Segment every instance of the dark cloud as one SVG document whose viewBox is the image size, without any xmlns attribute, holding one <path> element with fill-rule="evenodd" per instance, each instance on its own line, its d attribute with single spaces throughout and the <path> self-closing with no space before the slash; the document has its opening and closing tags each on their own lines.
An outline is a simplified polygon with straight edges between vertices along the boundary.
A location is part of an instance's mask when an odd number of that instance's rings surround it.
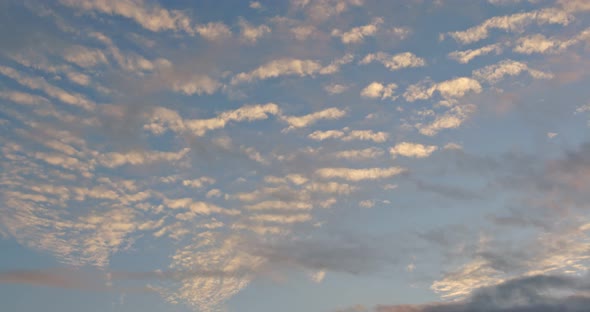
<svg viewBox="0 0 590 312">
<path fill-rule="evenodd" d="M 379 305 L 374 310 L 378 312 L 559 312 L 575 312 L 590 311 L 590 297 L 579 294 L 590 290 L 590 282 L 587 277 L 561 276 L 553 276 L 539 275 L 510 280 L 499 285 L 477 290 L 465 301 L 453 303 L 437 303 L 421 305 Z"/>
<path fill-rule="evenodd" d="M 457 200 L 471 200 L 482 199 L 483 195 L 479 192 L 471 190 L 464 188 L 452 186 L 444 184 L 439 184 L 427 182 L 428 181 L 417 180 L 415 182 L 416 188 L 420 191 L 433 193 L 443 197 L 452 199 Z"/>
<path fill-rule="evenodd" d="M 285 241 L 276 241 L 272 243 L 264 243 L 252 242 L 247 245 L 246 250 L 254 255 L 266 258 L 272 265 L 300 267 L 312 270 L 322 270 L 352 274 L 368 274 L 378 272 L 390 265 L 396 264 L 398 260 L 396 253 L 400 253 L 400 248 L 392 246 L 395 240 L 391 238 L 377 238 L 366 235 L 335 235 L 327 238 L 297 239 Z"/>
</svg>

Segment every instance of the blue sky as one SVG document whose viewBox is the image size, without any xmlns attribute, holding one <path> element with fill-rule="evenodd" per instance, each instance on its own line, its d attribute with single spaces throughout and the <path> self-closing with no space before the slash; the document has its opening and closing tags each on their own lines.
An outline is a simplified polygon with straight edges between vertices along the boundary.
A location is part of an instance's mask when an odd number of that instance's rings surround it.
<svg viewBox="0 0 590 312">
<path fill-rule="evenodd" d="M 524 311 L 560 307 L 565 311 L 582 311 L 590 302 L 586 272 L 589 268 L 590 102 L 590 2 L 585 0 L 391 1 L 355 0 L 218 1 L 89 0 L 17 1 L 0 1 L 0 306 L 7 311 L 351 311 L 361 312 Z"/>
</svg>

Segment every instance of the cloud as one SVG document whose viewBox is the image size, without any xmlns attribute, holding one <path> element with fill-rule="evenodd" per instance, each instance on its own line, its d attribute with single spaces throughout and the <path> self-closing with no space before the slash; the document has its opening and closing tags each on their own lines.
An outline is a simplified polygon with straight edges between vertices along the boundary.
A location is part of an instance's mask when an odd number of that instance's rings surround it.
<svg viewBox="0 0 590 312">
<path fill-rule="evenodd" d="M 372 159 L 380 157 L 385 153 L 381 148 L 370 147 L 365 149 L 355 150 L 347 150 L 336 152 L 332 155 L 336 158 L 351 160 L 361 160 Z"/>
<path fill-rule="evenodd" d="M 495 44 L 490 44 L 477 49 L 471 49 L 463 51 L 455 51 L 448 54 L 449 58 L 453 59 L 463 64 L 469 63 L 473 59 L 479 56 L 486 55 L 490 53 L 494 52 L 498 54 L 502 53 L 502 44 L 497 43 Z"/>
<path fill-rule="evenodd" d="M 272 115 L 277 115 L 281 112 L 277 104 L 271 103 L 261 105 L 245 105 L 237 109 L 220 113 L 215 117 L 207 119 L 184 119 L 175 111 L 161 107 L 156 108 L 152 113 L 149 122 L 144 125 L 144 129 L 155 134 L 162 134 L 167 130 L 171 130 L 178 133 L 191 133 L 197 136 L 204 136 L 208 131 L 223 128 L 230 122 L 234 121 L 238 122 L 243 121 L 248 121 L 263 120 L 268 118 Z"/>
<path fill-rule="evenodd" d="M 424 124 L 422 123 L 416 124 L 416 127 L 422 135 L 433 136 L 442 130 L 456 128 L 460 126 L 475 110 L 475 106 L 471 104 L 467 104 L 469 105 L 457 106 L 453 107 L 453 108 L 441 115 L 436 117 L 435 120 L 430 123 Z"/>
<path fill-rule="evenodd" d="M 499 63 L 487 66 L 483 68 L 473 71 L 473 76 L 479 80 L 494 84 L 500 81 L 507 76 L 517 76 L 524 72 L 528 73 L 532 77 L 536 79 L 550 79 L 554 76 L 552 74 L 529 68 L 527 64 L 508 59 L 499 62 Z"/>
<path fill-rule="evenodd" d="M 332 36 L 340 37 L 342 43 L 347 44 L 355 44 L 360 43 L 367 37 L 376 35 L 380 25 L 384 22 L 382 18 L 374 18 L 369 24 L 362 26 L 355 27 L 349 30 L 344 32 L 335 28 L 331 33 Z"/>
<path fill-rule="evenodd" d="M 438 149 L 438 147 L 433 145 L 425 145 L 416 143 L 406 142 L 400 142 L 390 149 L 390 153 L 394 158 L 398 155 L 406 157 L 423 158 L 429 157 L 432 153 Z"/>
<path fill-rule="evenodd" d="M 271 33 L 271 29 L 269 26 L 265 25 L 254 26 L 248 22 L 244 19 L 240 19 L 238 22 L 240 29 L 240 35 L 243 40 L 248 43 L 252 44 L 257 42 L 261 38 Z"/>
<path fill-rule="evenodd" d="M 395 99 L 394 95 L 393 95 L 398 86 L 394 83 L 389 83 L 391 84 L 384 85 L 378 82 L 372 82 L 364 88 L 361 92 L 361 97 L 375 98 L 379 98 L 383 100 L 389 98 Z"/>
<path fill-rule="evenodd" d="M 205 176 L 197 179 L 187 179 L 182 181 L 183 186 L 189 186 L 193 188 L 201 188 L 208 184 L 213 184 L 217 181 L 214 178 Z"/>
<path fill-rule="evenodd" d="M 339 119 L 345 116 L 347 113 L 346 111 L 335 107 L 324 109 L 324 110 L 301 116 L 285 116 L 281 118 L 288 123 L 289 127 L 288 129 L 302 128 L 307 127 L 315 123 L 320 120 L 332 120 Z"/>
<path fill-rule="evenodd" d="M 34 90 L 41 90 L 48 96 L 67 104 L 81 108 L 88 111 L 95 110 L 96 104 L 84 96 L 80 94 L 68 92 L 62 89 L 49 84 L 43 77 L 31 77 L 24 75 L 10 67 L 0 66 L 0 74 L 8 77 L 14 80 L 20 84 Z"/>
<path fill-rule="evenodd" d="M 554 8 L 547 8 L 539 10 L 513 14 L 505 16 L 499 16 L 493 17 L 476 26 L 463 31 L 450 32 L 449 35 L 457 41 L 463 44 L 467 44 L 476 42 L 489 37 L 489 31 L 493 29 L 497 29 L 514 32 L 522 32 L 524 28 L 532 24 L 542 25 L 546 24 L 561 25 L 568 25 L 574 18 L 566 12 L 562 10 Z"/>
<path fill-rule="evenodd" d="M 406 100 L 410 102 L 418 100 L 425 100 L 434 96 L 435 92 L 438 92 L 444 99 L 454 99 L 464 97 L 468 92 L 479 93 L 483 90 L 480 84 L 477 80 L 467 77 L 460 77 L 436 83 L 430 83 L 430 86 L 424 83 L 415 84 L 408 87 L 403 95 Z"/>
<path fill-rule="evenodd" d="M 306 222 L 312 220 L 312 215 L 305 213 L 300 214 L 293 214 L 289 215 L 279 214 L 259 214 L 249 217 L 250 222 L 251 221 L 265 223 L 269 223 L 290 224 Z"/>
<path fill-rule="evenodd" d="M 342 138 L 343 141 L 362 140 L 373 141 L 377 143 L 381 143 L 386 141 L 390 135 L 388 133 L 380 131 L 364 130 L 351 130 L 347 135 Z"/>
<path fill-rule="evenodd" d="M 360 64 L 368 64 L 376 61 L 381 63 L 387 68 L 392 71 L 394 71 L 405 68 L 422 67 L 426 65 L 425 60 L 417 56 L 410 52 L 401 53 L 393 55 L 381 52 L 367 54 L 360 62 Z"/>
<path fill-rule="evenodd" d="M 525 54 L 531 54 L 535 53 L 546 54 L 554 54 L 562 52 L 572 46 L 590 39 L 590 29 L 586 29 L 570 39 L 548 38 L 541 34 L 537 34 L 519 38 L 513 49 L 514 52 Z"/>
<path fill-rule="evenodd" d="M 320 177 L 326 179 L 337 178 L 346 180 L 351 181 L 374 180 L 381 179 L 387 179 L 405 172 L 406 170 L 400 167 L 390 167 L 386 168 L 367 168 L 363 169 L 345 168 L 323 168 L 316 170 L 315 174 Z"/>
<path fill-rule="evenodd" d="M 226 209 L 215 205 L 210 203 L 200 201 L 196 201 L 191 198 L 186 197 L 184 198 L 179 198 L 173 199 L 165 198 L 163 202 L 165 206 L 171 209 L 175 210 L 180 209 L 184 209 L 188 212 L 177 213 L 176 216 L 177 219 L 186 220 L 192 220 L 198 215 L 203 215 L 218 214 L 234 216 L 242 213 L 238 210 L 232 209 Z"/>
<path fill-rule="evenodd" d="M 250 1 L 249 6 L 250 8 L 255 9 L 260 9 L 262 8 L 262 4 L 258 1 Z"/>
<path fill-rule="evenodd" d="M 378 238 L 355 237 L 331 235 L 331 236 L 319 239 L 285 239 L 268 242 L 264 241 L 246 242 L 244 247 L 251 250 L 253 254 L 259 255 L 276 265 L 299 268 L 315 271 L 335 272 L 352 274 L 371 273 L 378 272 L 396 261 L 396 257 L 386 248 L 380 247 L 378 243 L 386 243 Z"/>
<path fill-rule="evenodd" d="M 0 97 L 7 100 L 17 103 L 21 104 L 30 105 L 47 103 L 49 102 L 46 98 L 39 96 L 17 91 L 0 91 Z"/>
<path fill-rule="evenodd" d="M 342 65 L 350 63 L 355 57 L 351 54 L 346 54 L 343 56 L 333 61 L 326 66 L 322 66 L 320 62 L 313 60 L 306 59 L 282 58 L 268 62 L 249 72 L 243 72 L 236 75 L 231 79 L 231 84 L 235 85 L 246 82 L 252 82 L 256 80 L 262 80 L 284 76 L 297 76 L 301 77 L 310 76 L 317 74 L 326 75 L 335 73 L 339 71 Z"/>
<path fill-rule="evenodd" d="M 324 21 L 332 17 L 340 15 L 342 13 L 347 11 L 350 7 L 361 6 L 364 4 L 364 0 L 290 0 L 291 4 L 297 9 L 303 9 L 308 16 L 313 20 L 318 21 Z"/>
<path fill-rule="evenodd" d="M 341 66 L 349 63 L 353 61 L 355 56 L 351 54 L 347 54 L 342 57 L 338 59 L 335 60 L 328 65 L 320 69 L 319 73 L 323 75 L 335 73 L 339 71 Z"/>
<path fill-rule="evenodd" d="M 310 37 L 315 33 L 317 32 L 317 30 L 314 26 L 308 25 L 301 25 L 303 26 L 298 26 L 291 28 L 291 32 L 295 37 L 297 40 L 301 41 L 305 40 Z"/>
<path fill-rule="evenodd" d="M 309 138 L 318 141 L 322 141 L 328 139 L 335 138 L 339 138 L 343 137 L 345 133 L 343 131 L 337 130 L 329 130 L 325 131 L 317 130 L 308 135 Z"/>
<path fill-rule="evenodd" d="M 90 77 L 87 75 L 81 73 L 73 72 L 68 72 L 66 75 L 69 80 L 74 83 L 83 86 L 88 86 L 90 83 Z"/>
<path fill-rule="evenodd" d="M 87 47 L 81 46 L 74 46 L 67 49 L 64 55 L 64 59 L 69 62 L 77 65 L 83 68 L 87 68 L 94 67 L 101 64 L 108 64 L 108 60 L 105 54 L 101 50 L 97 49 L 92 49 Z"/>
<path fill-rule="evenodd" d="M 341 84 L 334 83 L 326 86 L 324 88 L 325 91 L 332 95 L 337 94 L 339 94 L 345 92 L 348 88 L 348 86 Z"/>
<path fill-rule="evenodd" d="M 177 81 L 172 84 L 172 89 L 175 91 L 180 92 L 186 95 L 191 95 L 198 94 L 196 95 L 208 94 L 210 95 L 214 93 L 221 87 L 221 83 L 212 78 L 205 75 L 196 75 L 182 81 Z"/>
<path fill-rule="evenodd" d="M 464 301 L 448 303 L 438 303 L 419 305 L 405 305 L 389 306 L 381 305 L 376 307 L 376 312 L 484 312 L 530 312 L 534 311 L 539 312 L 559 311 L 570 312 L 580 312 L 585 311 L 590 303 L 590 297 L 587 297 L 587 293 L 590 288 L 587 282 L 583 278 L 571 276 L 557 276 L 535 275 L 537 276 L 526 277 L 510 280 L 496 286 L 480 289 Z"/>
<path fill-rule="evenodd" d="M 288 75 L 293 75 L 301 77 L 312 75 L 319 72 L 322 68 L 322 66 L 319 62 L 311 60 L 304 60 L 288 58 L 284 58 L 271 61 L 249 72 L 240 73 L 233 77 L 231 81 L 233 85 L 244 82 L 251 82 L 255 80 L 261 80 Z"/>
<path fill-rule="evenodd" d="M 321 141 L 329 139 L 340 139 L 344 141 L 362 140 L 367 141 L 373 141 L 377 143 L 381 143 L 386 141 L 390 135 L 388 133 L 380 131 L 364 130 L 351 130 L 347 128 L 340 130 L 327 130 L 325 131 L 317 130 L 307 136 L 312 139 L 317 141 Z"/>
<path fill-rule="evenodd" d="M 585 0 L 560 0 L 556 1 L 563 7 L 563 9 L 569 12 L 573 12 L 573 13 L 582 11 L 589 11 L 590 9 L 590 3 L 589 3 Z"/>
<path fill-rule="evenodd" d="M 204 38 L 212 41 L 225 39 L 231 37 L 232 33 L 229 27 L 223 23 L 219 22 L 212 22 L 196 26 L 195 31 Z"/>
<path fill-rule="evenodd" d="M 154 32 L 167 31 L 165 30 L 178 31 L 182 31 L 193 35 L 192 23 L 191 19 L 181 11 L 175 10 L 168 10 L 155 4 L 145 5 L 143 1 L 123 0 L 119 1 L 97 0 L 60 0 L 60 4 L 81 10 L 90 12 L 95 11 L 110 15 L 117 15 L 128 18 L 133 20 L 144 28 Z"/>
<path fill-rule="evenodd" d="M 189 148 L 186 148 L 177 152 L 167 152 L 153 151 L 120 153 L 116 152 L 107 153 L 98 158 L 100 164 L 108 168 L 114 168 L 126 165 L 142 165 L 162 161 L 178 161 L 185 157 L 190 150 Z"/>
</svg>

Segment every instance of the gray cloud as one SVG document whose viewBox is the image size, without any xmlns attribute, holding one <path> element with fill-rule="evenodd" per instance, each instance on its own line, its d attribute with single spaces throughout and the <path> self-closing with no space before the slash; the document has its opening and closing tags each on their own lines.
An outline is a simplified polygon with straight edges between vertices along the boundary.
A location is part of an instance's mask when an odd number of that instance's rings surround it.
<svg viewBox="0 0 590 312">
<path fill-rule="evenodd" d="M 398 248 L 391 246 L 392 238 L 379 238 L 347 234 L 349 235 L 335 235 L 325 238 L 306 239 L 282 241 L 267 244 L 253 242 L 247 245 L 247 250 L 257 256 L 265 257 L 273 266 L 287 266 L 300 267 L 312 270 L 323 270 L 331 272 L 354 274 L 369 274 L 381 271 L 388 266 L 398 263 L 396 253 L 400 252 Z"/>
<path fill-rule="evenodd" d="M 590 297 L 579 294 L 590 290 L 590 283 L 587 276 L 581 277 L 539 275 L 510 280 L 499 285 L 477 290 L 465 301 L 454 303 L 437 303 L 421 305 L 379 305 L 374 310 L 378 312 L 506 312 L 578 312 L 587 311 L 590 306 Z"/>
</svg>

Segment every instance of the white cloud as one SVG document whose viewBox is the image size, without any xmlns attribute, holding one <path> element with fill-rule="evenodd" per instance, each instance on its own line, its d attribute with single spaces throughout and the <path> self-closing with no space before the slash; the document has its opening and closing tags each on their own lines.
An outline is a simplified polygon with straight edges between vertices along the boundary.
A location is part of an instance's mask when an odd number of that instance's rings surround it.
<svg viewBox="0 0 590 312">
<path fill-rule="evenodd" d="M 321 270 L 323 271 L 318 271 L 310 275 L 311 280 L 315 282 L 316 283 L 320 283 L 324 280 L 326 273 L 326 271 Z"/>
<path fill-rule="evenodd" d="M 448 143 L 443 147 L 446 150 L 462 150 L 463 148 L 460 144 L 452 142 Z"/>
<path fill-rule="evenodd" d="M 329 130 L 323 131 L 317 130 L 307 136 L 314 140 L 318 141 L 322 141 L 328 139 L 341 139 L 344 141 L 362 140 L 367 141 L 373 141 L 377 143 L 385 142 L 388 138 L 389 134 L 385 132 L 368 130 L 350 130 L 346 128 L 342 130 Z"/>
<path fill-rule="evenodd" d="M 262 4 L 258 1 L 250 1 L 249 6 L 250 8 L 255 9 L 260 9 L 262 8 Z"/>
<path fill-rule="evenodd" d="M 550 79 L 554 76 L 552 74 L 529 68 L 527 64 L 507 59 L 499 62 L 499 63 L 487 66 L 483 68 L 473 71 L 473 76 L 480 80 L 493 84 L 498 82 L 507 76 L 517 76 L 524 72 L 528 73 L 532 77 L 536 79 Z"/>
<path fill-rule="evenodd" d="M 309 210 L 313 208 L 312 204 L 306 201 L 288 201 L 271 200 L 267 201 L 263 201 L 252 205 L 246 205 L 245 208 L 249 210 L 257 210 L 255 211 L 262 210 Z"/>
<path fill-rule="evenodd" d="M 77 65 L 81 67 L 86 68 L 94 67 L 101 64 L 108 64 L 108 60 L 105 54 L 101 50 L 97 49 L 92 49 L 87 47 L 81 46 L 74 46 L 65 50 L 64 59 L 69 62 Z"/>
<path fill-rule="evenodd" d="M 351 7 L 356 6 L 362 6 L 365 0 L 291 0 L 292 5 L 296 8 L 305 10 L 305 12 L 308 16 L 314 20 L 320 21 L 324 21 L 332 17 L 339 15 L 347 10 Z"/>
<path fill-rule="evenodd" d="M 95 32 L 88 33 L 88 36 L 95 39 L 106 45 L 108 51 L 112 57 L 121 68 L 127 71 L 137 73 L 135 74 L 141 75 L 145 72 L 152 72 L 156 70 L 169 68 L 171 66 L 171 62 L 166 59 L 160 58 L 153 60 L 149 60 L 142 56 L 135 53 L 123 53 L 114 43 L 109 37 L 101 33 Z"/>
<path fill-rule="evenodd" d="M 470 104 L 469 105 L 455 106 L 445 113 L 439 116 L 437 116 L 433 122 L 426 124 L 421 124 L 423 123 L 416 124 L 416 127 L 422 135 L 433 136 L 442 130 L 446 129 L 450 129 L 459 127 L 475 110 L 475 106 Z"/>
<path fill-rule="evenodd" d="M 478 288 L 492 285 L 496 285 L 504 281 L 501 272 L 491 267 L 485 260 L 478 259 L 466 264 L 458 270 L 449 274 L 442 279 L 436 281 L 431 285 L 431 289 L 437 293 L 441 293 L 443 298 L 454 298 L 466 296 L 473 290 Z"/>
<path fill-rule="evenodd" d="M 308 25 L 300 25 L 302 26 L 297 26 L 290 29 L 291 33 L 295 36 L 296 39 L 301 41 L 305 40 L 314 34 L 317 30 L 314 26 Z"/>
<path fill-rule="evenodd" d="M 359 202 L 359 206 L 363 208 L 371 208 L 375 206 L 375 201 L 371 200 L 364 200 Z"/>
<path fill-rule="evenodd" d="M 66 77 L 72 82 L 76 84 L 84 86 L 88 86 L 90 83 L 90 78 L 88 75 L 77 72 L 76 72 L 71 71 L 66 73 Z"/>
<path fill-rule="evenodd" d="M 557 136 L 559 134 L 554 132 L 553 132 L 549 132 L 545 135 L 547 135 L 547 138 L 551 139 Z"/>
<path fill-rule="evenodd" d="M 363 41 L 365 37 L 374 36 L 376 35 L 380 25 L 384 22 L 382 18 L 375 18 L 368 24 L 363 26 L 355 27 L 345 32 L 334 28 L 330 35 L 339 37 L 344 44 L 354 44 L 359 43 Z"/>
<path fill-rule="evenodd" d="M 344 132 L 339 130 L 329 130 L 325 131 L 317 130 L 308 135 L 308 137 L 314 140 L 318 141 L 322 141 L 328 139 L 336 138 L 340 138 L 344 136 Z"/>
<path fill-rule="evenodd" d="M 240 35 L 242 39 L 246 42 L 251 43 L 255 43 L 261 38 L 271 33 L 271 29 L 269 26 L 265 25 L 254 26 L 245 20 L 241 18 L 238 22 L 240 29 Z"/>
<path fill-rule="evenodd" d="M 590 3 L 586 0 L 560 0 L 556 1 L 563 7 L 563 9 L 569 12 L 575 13 L 583 11 L 589 11 L 590 9 Z"/>
<path fill-rule="evenodd" d="M 300 128 L 306 127 L 315 123 L 319 120 L 329 120 L 340 119 L 346 115 L 346 111 L 335 107 L 331 107 L 333 108 L 328 108 L 321 111 L 316 112 L 309 114 L 301 116 L 285 116 L 281 118 L 289 124 L 289 129 Z"/>
<path fill-rule="evenodd" d="M 26 93 L 17 91 L 0 91 L 0 97 L 4 99 L 9 100 L 15 103 L 23 104 L 28 105 L 48 103 L 49 102 L 46 98 L 39 96 Z"/>
<path fill-rule="evenodd" d="M 255 80 L 262 80 L 287 75 L 294 75 L 302 77 L 312 75 L 319 72 L 322 68 L 322 66 L 319 62 L 311 60 L 304 60 L 288 58 L 282 58 L 284 59 L 273 60 L 249 72 L 242 72 L 233 77 L 231 83 L 235 85 L 242 82 L 251 82 Z"/>
<path fill-rule="evenodd" d="M 339 94 L 345 92 L 348 88 L 348 86 L 341 84 L 331 84 L 324 87 L 324 90 L 330 94 Z"/>
<path fill-rule="evenodd" d="M 383 100 L 389 98 L 395 99 L 394 95 L 393 95 L 398 86 L 394 83 L 389 83 L 391 84 L 384 85 L 378 82 L 372 82 L 364 88 L 361 92 L 361 97 L 375 98 L 379 98 Z"/>
<path fill-rule="evenodd" d="M 425 60 L 417 56 L 410 52 L 401 53 L 394 55 L 392 55 L 382 52 L 381 52 L 367 54 L 360 62 L 360 64 L 368 64 L 376 61 L 381 63 L 387 68 L 392 71 L 398 70 L 404 68 L 418 67 L 422 67 L 426 65 Z"/>
<path fill-rule="evenodd" d="M 282 58 L 268 62 L 249 72 L 244 72 L 237 74 L 232 78 L 231 83 L 233 85 L 246 82 L 252 82 L 256 80 L 262 80 L 284 76 L 297 76 L 301 77 L 310 76 L 317 74 L 325 75 L 335 73 L 339 71 L 341 66 L 349 63 L 353 61 L 354 55 L 350 54 L 346 54 L 338 59 L 336 59 L 326 66 L 322 66 L 320 62 L 314 60 L 306 59 Z"/>
<path fill-rule="evenodd" d="M 401 40 L 405 39 L 411 34 L 412 30 L 406 27 L 393 27 L 387 32 L 390 34 L 400 39 Z"/>
<path fill-rule="evenodd" d="M 192 95 L 213 94 L 221 87 L 221 83 L 210 77 L 205 75 L 196 75 L 182 81 L 177 81 L 172 84 L 172 89 L 175 91 L 180 92 L 186 95 Z"/>
<path fill-rule="evenodd" d="M 299 223 L 306 222 L 312 220 L 312 215 L 305 213 L 301 213 L 299 214 L 292 214 L 288 215 L 280 214 L 257 214 L 250 217 L 248 219 L 257 222 L 271 223 L 288 224 Z"/>
<path fill-rule="evenodd" d="M 590 37 L 590 29 L 586 29 L 575 36 L 569 39 L 548 38 L 541 34 L 537 34 L 519 38 L 516 45 L 513 50 L 515 52 L 525 54 L 541 53 L 542 54 L 552 54 L 559 53 L 578 43 L 587 41 Z"/>
<path fill-rule="evenodd" d="M 245 105 L 237 109 L 220 113 L 215 117 L 207 119 L 183 119 L 177 112 L 161 107 L 156 108 L 151 115 L 151 118 L 148 124 L 144 125 L 144 129 L 156 134 L 162 134 L 168 129 L 178 133 L 188 132 L 198 136 L 203 136 L 206 132 L 217 129 L 224 128 L 229 122 L 234 121 L 238 122 L 243 121 L 251 121 L 268 119 L 270 115 L 276 115 L 280 114 L 280 109 L 275 103 L 268 103 L 261 105 Z"/>
<path fill-rule="evenodd" d="M 207 185 L 208 184 L 213 184 L 217 181 L 214 178 L 205 176 L 197 179 L 187 179 L 182 181 L 183 186 L 188 186 L 194 188 L 201 188 Z"/>
<path fill-rule="evenodd" d="M 521 32 L 529 25 L 534 23 L 538 25 L 551 24 L 568 25 L 574 18 L 566 12 L 562 10 L 554 8 L 548 8 L 540 10 L 504 16 L 497 16 L 491 18 L 478 25 L 463 31 L 452 32 L 448 34 L 460 43 L 467 44 L 479 41 L 488 37 L 490 29 L 497 29 L 514 32 Z"/>
<path fill-rule="evenodd" d="M 177 10 L 168 10 L 155 4 L 144 5 L 143 1 L 125 0 L 112 1 L 106 0 L 59 0 L 61 4 L 85 11 L 95 11 L 110 15 L 119 15 L 133 20 L 144 28 L 156 32 L 168 30 L 177 31 L 183 31 L 189 34 L 193 34 L 192 23 L 190 18 L 182 12 Z"/>
<path fill-rule="evenodd" d="M 361 160 L 372 159 L 380 157 L 385 153 L 381 148 L 370 147 L 365 149 L 355 150 L 347 150 L 336 152 L 332 155 L 336 158 L 351 160 Z"/>
<path fill-rule="evenodd" d="M 438 147 L 433 145 L 425 145 L 416 143 L 406 142 L 400 142 L 390 149 L 390 153 L 394 158 L 398 155 L 406 157 L 419 158 L 424 158 L 429 157 L 432 153 L 438 149 Z"/>
<path fill-rule="evenodd" d="M 493 44 L 487 45 L 477 49 L 471 49 L 463 51 L 456 51 L 449 53 L 449 58 L 453 59 L 459 62 L 465 64 L 469 62 L 476 57 L 494 52 L 498 54 L 502 53 L 502 44 L 497 43 Z"/>
<path fill-rule="evenodd" d="M 50 84 L 42 77 L 29 77 L 24 75 L 9 67 L 0 66 L 0 74 L 8 77 L 16 81 L 20 84 L 34 90 L 40 90 L 49 96 L 64 103 L 82 108 L 86 110 L 90 111 L 95 110 L 96 104 L 80 94 L 75 93 L 71 93 Z"/>
<path fill-rule="evenodd" d="M 347 54 L 340 58 L 335 60 L 328 65 L 320 69 L 319 73 L 323 75 L 335 73 L 339 71 L 341 66 L 349 63 L 353 61 L 355 57 L 351 54 Z"/>
<path fill-rule="evenodd" d="M 323 168 L 316 170 L 315 174 L 322 178 L 328 179 L 337 178 L 352 181 L 373 180 L 390 178 L 405 172 L 405 169 L 398 167 L 390 167 L 386 168 L 367 168 L 363 169 L 345 168 Z"/>
<path fill-rule="evenodd" d="M 222 214 L 227 215 L 239 215 L 241 211 L 233 209 L 226 209 L 215 205 L 210 203 L 200 201 L 196 201 L 188 197 L 183 198 L 177 198 L 173 199 L 165 198 L 163 202 L 165 206 L 173 210 L 182 210 L 187 212 L 181 212 L 176 215 L 177 219 L 183 219 L 187 220 L 194 219 L 198 215 Z"/>
<path fill-rule="evenodd" d="M 146 151 L 134 151 L 125 153 L 111 152 L 100 156 L 98 160 L 101 165 L 110 168 L 114 168 L 129 164 L 130 165 L 142 165 L 162 161 L 178 161 L 185 157 L 190 150 L 188 147 L 177 152 Z"/>
<path fill-rule="evenodd" d="M 468 77 L 460 77 L 454 79 L 448 80 L 438 83 L 430 84 L 430 86 L 425 85 L 425 83 L 421 83 L 409 86 L 403 96 L 407 101 L 412 102 L 418 100 L 423 100 L 431 98 L 437 91 L 444 99 L 453 99 L 463 97 L 469 92 L 478 93 L 482 92 L 482 88 L 478 81 Z"/>
<path fill-rule="evenodd" d="M 206 193 L 206 197 L 209 198 L 221 197 L 222 196 L 222 192 L 218 189 L 212 189 Z"/>
<path fill-rule="evenodd" d="M 214 41 L 223 39 L 231 37 L 232 33 L 229 27 L 223 23 L 219 22 L 212 22 L 196 26 L 195 31 L 200 35 L 206 39 Z"/>
<path fill-rule="evenodd" d="M 373 141 L 379 143 L 385 142 L 389 138 L 389 134 L 385 132 L 379 131 L 376 132 L 371 130 L 351 130 L 346 136 L 341 139 L 347 141 L 358 140 Z"/>
<path fill-rule="evenodd" d="M 354 186 L 344 183 L 340 183 L 331 181 L 333 182 L 313 182 L 306 185 L 305 189 L 318 194 L 329 194 L 348 195 L 357 190 L 358 188 Z"/>
</svg>

